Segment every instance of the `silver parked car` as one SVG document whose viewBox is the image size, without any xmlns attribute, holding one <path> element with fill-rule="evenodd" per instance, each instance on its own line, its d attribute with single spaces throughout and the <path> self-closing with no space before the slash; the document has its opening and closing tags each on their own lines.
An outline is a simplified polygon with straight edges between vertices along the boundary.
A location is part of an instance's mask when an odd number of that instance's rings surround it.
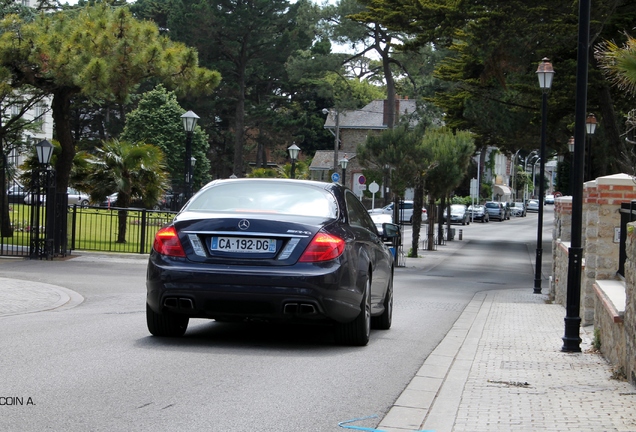
<svg viewBox="0 0 636 432">
<path fill-rule="evenodd" d="M 489 215 L 489 219 L 495 219 L 502 222 L 506 219 L 506 210 L 501 202 L 496 202 L 493 201 L 485 203 L 486 210 Z"/>
<path fill-rule="evenodd" d="M 523 217 L 525 217 L 527 213 L 525 204 L 522 202 L 515 202 L 511 204 L 511 212 L 512 216 Z"/>
<path fill-rule="evenodd" d="M 68 187 L 67 190 L 68 201 L 68 205 L 74 205 L 87 206 L 89 203 L 89 195 L 70 187 Z M 25 196 L 24 201 L 25 204 L 31 204 L 34 196 L 34 194 L 29 194 Z M 46 196 L 43 194 L 40 198 L 40 202 L 42 203 L 46 202 Z"/>
<path fill-rule="evenodd" d="M 400 203 L 399 216 L 401 222 L 405 222 L 412 223 L 413 218 L 413 214 L 414 204 L 412 200 L 405 200 Z M 377 208 L 369 211 L 368 213 L 371 215 L 382 214 L 386 214 L 393 215 L 394 204 L 391 203 L 381 208 Z M 428 219 L 427 215 L 427 211 L 424 207 L 422 210 L 422 222 L 426 222 Z"/>
<path fill-rule="evenodd" d="M 527 211 L 530 212 L 538 212 L 539 210 L 539 204 L 538 200 L 529 200 L 527 204 Z"/>
<path fill-rule="evenodd" d="M 484 205 L 478 205 L 472 206 L 472 205 L 468 207 L 468 212 L 471 221 L 481 221 L 482 223 L 489 222 L 489 215 Z"/>
</svg>

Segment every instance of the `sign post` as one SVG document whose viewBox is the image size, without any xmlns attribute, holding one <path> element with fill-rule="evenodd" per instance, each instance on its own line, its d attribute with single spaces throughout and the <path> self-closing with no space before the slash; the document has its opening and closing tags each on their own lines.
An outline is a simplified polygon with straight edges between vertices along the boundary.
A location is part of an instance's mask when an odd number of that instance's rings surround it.
<svg viewBox="0 0 636 432">
<path fill-rule="evenodd" d="M 374 209 L 375 198 L 375 194 L 379 191 L 379 186 L 374 180 L 369 186 L 369 190 L 372 194 L 372 209 Z"/>
</svg>

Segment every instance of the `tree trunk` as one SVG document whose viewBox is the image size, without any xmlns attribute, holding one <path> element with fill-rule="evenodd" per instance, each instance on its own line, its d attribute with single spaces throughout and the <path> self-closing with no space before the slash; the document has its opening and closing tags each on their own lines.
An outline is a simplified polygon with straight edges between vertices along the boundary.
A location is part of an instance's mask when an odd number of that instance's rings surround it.
<svg viewBox="0 0 636 432">
<path fill-rule="evenodd" d="M 239 72 L 238 81 L 238 89 L 237 100 L 235 110 L 235 128 L 234 132 L 235 136 L 234 142 L 235 148 L 234 147 L 233 174 L 240 178 L 244 177 L 243 162 L 244 137 L 245 119 L 245 79 L 246 61 L 243 61 Z"/>
<path fill-rule="evenodd" d="M 435 250 L 435 221 L 436 223 L 435 199 L 431 196 L 429 196 L 428 211 L 427 242 L 427 250 L 431 251 Z"/>
<path fill-rule="evenodd" d="M 56 172 L 56 191 L 62 193 L 66 193 L 69 183 L 70 175 L 73 164 L 75 153 L 75 148 L 72 134 L 70 116 L 71 112 L 70 107 L 71 96 L 75 93 L 69 88 L 62 88 L 55 91 L 53 95 L 52 106 L 52 114 L 55 125 L 56 138 L 60 144 L 61 148 L 61 152 L 58 156 L 55 166 Z"/>
<path fill-rule="evenodd" d="M 415 258 L 418 256 L 418 251 L 420 235 L 420 231 L 422 222 L 423 190 L 423 177 L 419 174 L 416 178 L 416 185 L 415 183 L 412 223 L 412 244 L 409 256 Z"/>
<path fill-rule="evenodd" d="M 442 244 L 442 240 L 444 239 L 443 215 L 443 209 L 445 208 L 446 202 L 446 197 L 442 196 L 440 205 L 437 209 L 438 217 L 438 244 Z"/>
<path fill-rule="evenodd" d="M 127 210 L 118 210 L 118 234 L 116 242 L 119 243 L 126 243 L 127 223 Z M 117 198 L 117 206 L 122 208 L 126 208 L 130 207 L 130 195 L 119 191 Z"/>
<path fill-rule="evenodd" d="M 0 144 L 0 153 L 2 157 L 0 168 L 0 186 L 1 184 L 0 197 L 0 237 L 13 237 L 13 232 L 10 221 L 9 207 L 7 191 L 7 184 L 8 184 L 6 176 L 8 166 L 7 165 L 7 159 L 1 141 Z"/>
</svg>

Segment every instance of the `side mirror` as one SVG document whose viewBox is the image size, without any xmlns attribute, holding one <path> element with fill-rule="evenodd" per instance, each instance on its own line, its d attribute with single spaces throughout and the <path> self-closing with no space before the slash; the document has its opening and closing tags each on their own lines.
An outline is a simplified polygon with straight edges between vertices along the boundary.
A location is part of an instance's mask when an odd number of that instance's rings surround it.
<svg viewBox="0 0 636 432">
<path fill-rule="evenodd" d="M 392 223 L 383 223 L 382 225 L 383 233 L 383 237 L 387 239 L 395 238 L 400 236 L 400 226 Z"/>
</svg>

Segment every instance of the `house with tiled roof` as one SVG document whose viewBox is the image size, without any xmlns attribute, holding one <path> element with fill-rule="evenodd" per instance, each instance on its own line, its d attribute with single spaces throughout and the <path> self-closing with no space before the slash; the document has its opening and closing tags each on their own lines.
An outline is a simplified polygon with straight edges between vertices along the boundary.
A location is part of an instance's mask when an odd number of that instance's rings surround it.
<svg viewBox="0 0 636 432">
<path fill-rule="evenodd" d="M 331 181 L 331 174 L 337 172 L 342 176 L 342 170 L 337 162 L 346 157 L 348 161 L 346 171 L 346 178 L 339 181 L 359 194 L 359 180 L 362 173 L 362 167 L 357 160 L 356 155 L 358 145 L 366 142 L 367 137 L 371 134 L 379 134 L 388 128 L 389 121 L 387 108 L 388 100 L 374 100 L 361 109 L 348 111 L 329 110 L 324 126 L 334 134 L 334 150 L 317 151 L 309 168 L 311 179 L 323 181 Z M 416 109 L 416 101 L 397 97 L 395 101 L 395 119 L 394 124 L 396 124 L 402 116 L 414 113 Z"/>
</svg>

